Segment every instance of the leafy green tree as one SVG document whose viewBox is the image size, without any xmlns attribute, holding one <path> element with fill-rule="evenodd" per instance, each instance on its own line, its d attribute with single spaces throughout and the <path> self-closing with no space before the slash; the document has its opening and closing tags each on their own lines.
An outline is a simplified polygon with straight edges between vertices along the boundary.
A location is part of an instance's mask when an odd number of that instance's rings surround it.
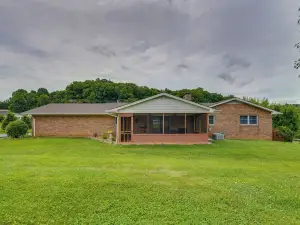
<svg viewBox="0 0 300 225">
<path fill-rule="evenodd" d="M 281 115 L 275 115 L 273 118 L 273 126 L 276 127 L 284 126 L 289 128 L 292 132 L 296 132 L 299 130 L 300 120 L 299 110 L 297 107 L 288 104 L 282 105 L 277 104 L 272 106 L 273 109 L 281 112 L 283 114 Z"/>
<path fill-rule="evenodd" d="M 38 106 L 43 106 L 49 104 L 51 101 L 49 96 L 45 94 L 43 94 L 39 96 L 38 99 Z"/>
<path fill-rule="evenodd" d="M 49 95 L 49 93 L 47 89 L 45 88 L 40 88 L 37 90 L 37 94 L 40 95 Z"/>
<path fill-rule="evenodd" d="M 279 126 L 278 128 L 278 132 L 281 137 L 282 137 L 285 142 L 292 142 L 294 138 L 294 132 L 289 128 L 285 126 Z"/>
<path fill-rule="evenodd" d="M 9 106 L 9 100 L 4 100 L 6 101 L 0 101 L 0 109 L 6 109 L 7 110 Z"/>
<path fill-rule="evenodd" d="M 295 69 L 299 69 L 300 67 L 300 59 L 297 59 L 294 63 L 294 67 Z M 300 42 L 299 42 L 295 44 L 295 49 L 296 47 L 299 52 L 300 50 Z M 299 26 L 300 24 L 300 16 L 298 16 L 298 21 L 297 22 Z M 300 12 L 300 8 L 298 8 L 299 13 Z M 300 78 L 300 75 L 298 75 L 299 76 Z"/>
<path fill-rule="evenodd" d="M 25 122 L 29 129 L 32 129 L 32 118 L 27 115 L 24 115 L 21 120 L 24 122 Z"/>
<path fill-rule="evenodd" d="M 14 113 L 10 112 L 8 112 L 5 119 L 3 121 L 1 126 L 2 130 L 5 130 L 9 123 L 10 123 L 17 120 L 17 118 Z"/>
<path fill-rule="evenodd" d="M 10 105 L 9 106 L 9 110 L 16 113 L 20 113 L 28 110 L 31 107 L 28 104 L 28 102 L 25 94 L 21 93 L 17 93 L 12 96 Z"/>
<path fill-rule="evenodd" d="M 0 114 L 0 123 L 2 123 L 4 121 L 5 117 L 4 115 Z"/>
<path fill-rule="evenodd" d="M 27 133 L 29 128 L 25 122 L 21 120 L 17 120 L 10 123 L 9 124 L 6 128 L 6 132 L 8 136 L 9 137 L 13 138 L 17 138 L 24 137 Z"/>
</svg>

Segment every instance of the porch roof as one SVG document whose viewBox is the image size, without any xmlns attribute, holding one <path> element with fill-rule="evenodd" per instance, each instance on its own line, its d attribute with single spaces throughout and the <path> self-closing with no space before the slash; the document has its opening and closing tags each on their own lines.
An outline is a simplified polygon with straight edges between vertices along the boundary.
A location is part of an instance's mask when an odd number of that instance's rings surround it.
<svg viewBox="0 0 300 225">
<path fill-rule="evenodd" d="M 166 93 L 162 93 L 157 95 L 141 100 L 122 106 L 106 111 L 109 113 L 213 113 L 215 110 L 209 107 L 190 101 Z"/>
</svg>

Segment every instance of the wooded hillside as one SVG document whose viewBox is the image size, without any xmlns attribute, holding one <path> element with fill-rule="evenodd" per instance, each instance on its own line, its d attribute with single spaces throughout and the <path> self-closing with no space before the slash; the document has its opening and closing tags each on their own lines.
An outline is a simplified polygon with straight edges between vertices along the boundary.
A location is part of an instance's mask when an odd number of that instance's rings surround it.
<svg viewBox="0 0 300 225">
<path fill-rule="evenodd" d="M 198 103 L 203 102 L 217 102 L 233 96 L 225 96 L 215 93 L 211 93 L 201 88 L 176 90 L 174 91 L 166 89 L 162 90 L 151 88 L 144 86 L 138 86 L 132 83 L 118 83 L 103 79 L 98 79 L 96 80 L 88 80 L 81 82 L 76 81 L 67 86 L 64 90 L 56 91 L 50 93 L 46 88 L 40 88 L 36 91 L 28 91 L 20 89 L 13 92 L 11 98 L 3 102 L 0 102 L 0 108 L 5 109 L 9 109 L 14 112 L 18 113 L 51 103 L 92 103 L 123 102 L 131 102 L 152 96 L 162 92 L 164 92 L 181 97 L 188 93 L 192 94 L 193 101 Z"/>
</svg>

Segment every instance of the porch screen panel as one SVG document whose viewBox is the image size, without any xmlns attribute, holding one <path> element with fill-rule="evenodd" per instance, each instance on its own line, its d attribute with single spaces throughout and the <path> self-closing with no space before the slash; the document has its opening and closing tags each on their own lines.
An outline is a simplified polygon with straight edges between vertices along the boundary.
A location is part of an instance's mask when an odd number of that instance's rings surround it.
<svg viewBox="0 0 300 225">
<path fill-rule="evenodd" d="M 134 120 L 133 122 L 134 130 L 134 134 L 162 134 L 163 132 L 163 114 L 134 114 L 133 116 Z"/>
<path fill-rule="evenodd" d="M 151 133 L 154 134 L 162 134 L 163 132 L 163 115 L 161 114 L 152 114 L 151 117 L 151 126 L 150 124 L 151 128 Z"/>
<path fill-rule="evenodd" d="M 135 114 L 133 117 L 133 125 L 134 127 L 133 132 L 136 134 L 146 134 L 150 132 L 150 115 L 148 114 Z"/>
<path fill-rule="evenodd" d="M 190 134 L 195 133 L 199 133 L 203 130 L 202 129 L 201 130 L 203 122 L 202 119 L 202 114 L 187 114 L 187 133 Z"/>
<path fill-rule="evenodd" d="M 201 122 L 202 120 L 201 127 L 201 133 L 207 133 L 208 127 L 207 129 L 208 119 L 206 114 L 202 114 L 201 117 Z"/>
<path fill-rule="evenodd" d="M 167 134 L 185 134 L 185 114 L 165 114 L 164 121 L 165 119 L 164 129 L 164 133 Z"/>
</svg>

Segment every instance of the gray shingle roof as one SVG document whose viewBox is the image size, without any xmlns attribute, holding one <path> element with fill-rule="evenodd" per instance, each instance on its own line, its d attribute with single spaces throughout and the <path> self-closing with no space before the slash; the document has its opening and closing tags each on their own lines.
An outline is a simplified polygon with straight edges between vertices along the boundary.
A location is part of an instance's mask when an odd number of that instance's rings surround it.
<svg viewBox="0 0 300 225">
<path fill-rule="evenodd" d="M 66 104 L 50 104 L 24 112 L 21 114 L 38 115 L 96 115 L 107 114 L 106 110 L 109 110 L 126 104 L 124 103 L 96 103 L 92 104 L 86 103 L 79 104 L 75 103 L 69 104 L 70 103 Z"/>
<path fill-rule="evenodd" d="M 214 104 L 216 103 L 199 103 L 202 105 L 209 107 Z"/>
</svg>

